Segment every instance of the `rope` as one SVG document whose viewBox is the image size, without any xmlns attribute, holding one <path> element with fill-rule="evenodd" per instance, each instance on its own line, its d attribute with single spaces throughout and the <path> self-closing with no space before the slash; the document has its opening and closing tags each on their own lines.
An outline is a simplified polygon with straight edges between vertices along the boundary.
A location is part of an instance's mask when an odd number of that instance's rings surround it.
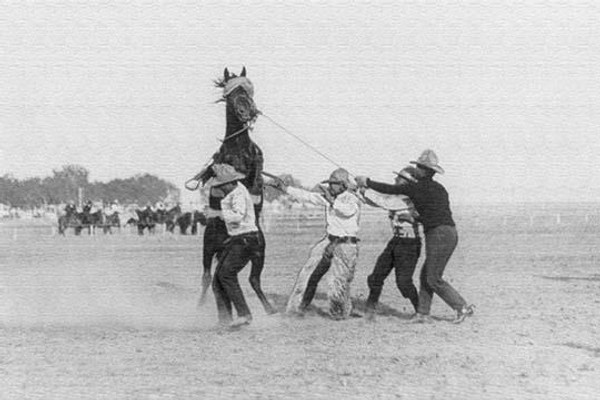
<svg viewBox="0 0 600 400">
<path fill-rule="evenodd" d="M 260 115 L 266 118 L 286 133 L 291 136 L 322 157 L 334 165 L 339 168 L 344 168 L 340 164 L 316 148 L 302 139 L 268 116 L 261 112 Z M 352 177 L 356 177 L 353 174 L 349 173 Z"/>
</svg>

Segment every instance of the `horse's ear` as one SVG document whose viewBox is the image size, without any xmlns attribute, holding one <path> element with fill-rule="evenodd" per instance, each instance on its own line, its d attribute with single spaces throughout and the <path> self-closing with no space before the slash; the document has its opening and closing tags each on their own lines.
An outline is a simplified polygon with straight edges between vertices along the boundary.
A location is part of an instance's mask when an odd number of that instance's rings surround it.
<svg viewBox="0 0 600 400">
<path fill-rule="evenodd" d="M 227 81 L 229 80 L 230 76 L 229 72 L 227 68 L 225 68 L 224 71 L 224 80 Z"/>
<path fill-rule="evenodd" d="M 246 70 L 245 66 L 244 66 L 241 73 L 241 77 L 245 77 L 246 75 Z"/>
</svg>

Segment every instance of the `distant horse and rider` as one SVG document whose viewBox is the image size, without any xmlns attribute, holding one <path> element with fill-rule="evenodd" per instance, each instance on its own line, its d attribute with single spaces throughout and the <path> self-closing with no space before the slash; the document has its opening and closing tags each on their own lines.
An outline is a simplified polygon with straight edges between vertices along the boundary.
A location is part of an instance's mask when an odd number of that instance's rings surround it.
<svg viewBox="0 0 600 400">
<path fill-rule="evenodd" d="M 97 228 L 102 228 L 105 234 L 109 233 L 112 234 L 112 228 L 120 228 L 120 220 L 119 213 L 116 211 L 109 214 L 104 212 L 100 208 L 93 212 L 94 206 L 92 202 L 88 201 L 84 206 L 81 212 L 77 211 L 76 206 L 72 203 L 67 204 L 64 210 L 64 214 L 58 218 L 58 234 L 65 236 L 67 228 L 73 228 L 76 236 L 80 235 L 83 229 L 87 228 L 89 235 L 94 234 Z"/>
<path fill-rule="evenodd" d="M 202 225 L 206 225 L 206 219 L 203 213 L 199 211 L 187 212 L 182 212 L 181 205 L 176 205 L 167 210 L 164 206 L 157 206 L 154 210 L 149 204 L 143 209 L 136 209 L 137 218 L 130 218 L 125 225 L 132 225 L 137 227 L 137 231 L 139 235 L 144 235 L 144 231 L 150 234 L 155 234 L 159 226 L 164 227 L 163 232 L 175 233 L 175 228 L 178 227 L 180 234 L 185 235 L 191 225 L 191 232 L 193 235 L 197 234 L 198 224 Z"/>
<path fill-rule="evenodd" d="M 179 227 L 179 232 L 183 235 L 188 235 L 188 230 L 191 226 L 191 235 L 198 235 L 198 225 L 206 226 L 207 222 L 206 215 L 202 212 L 195 210 L 196 211 L 182 213 L 176 220 L 175 224 Z"/>
</svg>

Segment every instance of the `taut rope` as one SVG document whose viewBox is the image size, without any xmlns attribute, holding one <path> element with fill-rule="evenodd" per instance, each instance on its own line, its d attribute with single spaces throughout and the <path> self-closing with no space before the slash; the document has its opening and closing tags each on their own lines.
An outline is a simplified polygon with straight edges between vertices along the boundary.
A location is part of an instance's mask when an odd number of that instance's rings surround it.
<svg viewBox="0 0 600 400">
<path fill-rule="evenodd" d="M 267 115 L 260 111 L 258 111 L 258 115 L 261 115 L 267 119 L 286 133 L 291 136 L 314 152 L 337 167 L 339 168 L 343 168 L 341 165 L 318 149 L 290 131 Z M 201 176 L 212 161 L 212 157 L 205 165 L 201 172 L 184 183 L 187 190 L 197 190 L 200 184 L 200 178 Z M 221 141 L 224 142 L 242 133 L 250 128 L 249 124 Z M 350 176 L 354 177 L 356 176 L 349 172 Z"/>
</svg>

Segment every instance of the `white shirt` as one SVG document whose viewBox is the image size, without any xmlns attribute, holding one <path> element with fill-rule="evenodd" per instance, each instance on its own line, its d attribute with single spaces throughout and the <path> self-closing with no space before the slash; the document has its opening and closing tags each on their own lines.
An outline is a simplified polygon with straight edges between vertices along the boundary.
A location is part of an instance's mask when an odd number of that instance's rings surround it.
<svg viewBox="0 0 600 400">
<path fill-rule="evenodd" d="M 389 215 L 392 231 L 394 236 L 408 238 L 416 238 L 418 235 L 418 225 L 416 221 L 418 214 L 412 202 L 407 196 L 401 195 L 390 195 L 382 194 L 371 189 L 367 189 L 363 195 L 368 204 L 382 208 L 389 211 Z"/>
<path fill-rule="evenodd" d="M 348 191 L 343 192 L 336 197 L 332 205 L 330 205 L 323 195 L 298 188 L 292 187 L 287 187 L 287 193 L 301 202 L 305 202 L 326 207 L 326 228 L 328 234 L 336 236 L 351 236 L 356 237 L 359 230 L 359 223 L 361 207 L 361 201 L 357 196 Z"/>
<path fill-rule="evenodd" d="M 221 212 L 229 235 L 232 236 L 258 231 L 255 221 L 255 215 L 253 201 L 251 196 L 245 186 L 238 182 L 236 188 L 233 190 L 221 200 Z"/>
</svg>

